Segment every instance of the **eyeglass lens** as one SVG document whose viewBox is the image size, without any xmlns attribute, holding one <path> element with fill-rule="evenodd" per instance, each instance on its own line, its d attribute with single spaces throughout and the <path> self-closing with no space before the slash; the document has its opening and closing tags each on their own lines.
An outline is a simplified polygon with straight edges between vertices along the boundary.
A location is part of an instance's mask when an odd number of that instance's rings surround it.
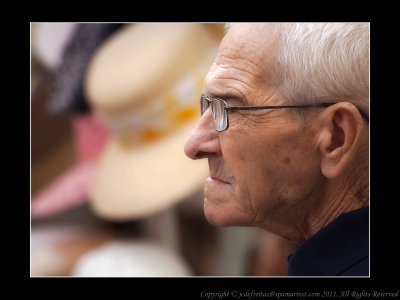
<svg viewBox="0 0 400 300">
<path fill-rule="evenodd" d="M 223 131 L 227 129 L 228 121 L 225 109 L 224 108 L 225 105 L 224 102 L 218 99 L 212 99 L 211 102 L 212 115 L 213 117 L 215 128 L 218 131 Z M 201 115 L 202 113 L 203 115 L 210 105 L 210 101 L 205 97 L 207 96 L 202 96 L 201 99 Z"/>
<path fill-rule="evenodd" d="M 223 101 L 215 99 L 212 102 L 212 109 L 213 117 L 215 125 L 215 130 L 220 131 L 226 130 L 227 126 L 227 119 L 226 112 L 224 109 L 224 105 Z"/>
</svg>

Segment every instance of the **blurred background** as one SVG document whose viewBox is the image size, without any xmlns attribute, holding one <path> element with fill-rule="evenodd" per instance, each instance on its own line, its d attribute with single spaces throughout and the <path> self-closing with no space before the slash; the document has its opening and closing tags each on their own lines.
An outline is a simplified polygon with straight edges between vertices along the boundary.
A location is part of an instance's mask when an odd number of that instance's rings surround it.
<svg viewBox="0 0 400 300">
<path fill-rule="evenodd" d="M 174 24 L 152 23 L 128 24 L 106 23 L 31 23 L 31 276 L 263 276 L 285 276 L 287 269 L 286 256 L 294 250 L 294 245 L 275 235 L 255 228 L 240 227 L 220 228 L 210 225 L 204 217 L 202 187 L 207 174 L 207 165 L 193 164 L 183 153 L 184 141 L 199 116 L 199 96 L 204 78 L 212 62 L 224 33 L 224 23 L 182 23 Z"/>
</svg>

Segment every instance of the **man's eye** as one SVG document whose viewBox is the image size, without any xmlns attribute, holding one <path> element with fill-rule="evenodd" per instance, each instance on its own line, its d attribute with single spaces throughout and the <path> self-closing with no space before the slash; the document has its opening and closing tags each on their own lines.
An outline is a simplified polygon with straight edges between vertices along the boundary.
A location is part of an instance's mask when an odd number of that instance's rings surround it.
<svg viewBox="0 0 400 300">
<path fill-rule="evenodd" d="M 244 106 L 243 100 L 242 102 L 240 99 L 230 98 L 225 98 L 227 99 L 223 99 L 227 104 L 229 106 Z"/>
</svg>

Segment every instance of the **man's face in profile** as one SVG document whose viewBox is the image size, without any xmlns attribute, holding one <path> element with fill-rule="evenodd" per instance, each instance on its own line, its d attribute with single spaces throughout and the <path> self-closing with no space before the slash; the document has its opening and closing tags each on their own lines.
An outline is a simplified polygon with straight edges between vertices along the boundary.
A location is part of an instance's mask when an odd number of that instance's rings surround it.
<svg viewBox="0 0 400 300">
<path fill-rule="evenodd" d="M 208 158 L 210 176 L 206 181 L 204 191 L 205 199 L 204 206 L 206 218 L 215 225 L 224 226 L 240 225 L 245 226 L 256 226 L 263 222 L 270 222 L 271 229 L 278 219 L 281 224 L 283 219 L 290 219 L 290 214 L 295 212 L 301 200 L 307 198 L 322 178 L 320 173 L 317 150 L 317 143 L 314 139 L 312 123 L 306 127 L 288 109 L 241 111 L 229 112 L 229 128 L 222 132 L 216 132 L 210 107 L 204 114 L 189 138 L 185 147 L 186 154 L 193 159 Z M 276 92 L 269 88 L 266 73 L 275 47 L 274 36 L 250 24 L 234 26 L 227 34 L 222 42 L 217 56 L 205 80 L 205 95 L 224 99 L 229 106 L 253 105 L 281 105 L 285 104 Z M 267 47 L 264 39 L 268 39 Z"/>
</svg>

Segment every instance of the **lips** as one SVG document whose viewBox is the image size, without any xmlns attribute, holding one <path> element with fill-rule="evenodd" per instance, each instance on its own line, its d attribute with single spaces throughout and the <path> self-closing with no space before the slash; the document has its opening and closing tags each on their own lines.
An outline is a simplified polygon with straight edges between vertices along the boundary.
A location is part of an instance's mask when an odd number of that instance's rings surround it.
<svg viewBox="0 0 400 300">
<path fill-rule="evenodd" d="M 207 178 L 207 180 L 210 180 L 225 184 L 229 184 L 229 182 L 227 182 L 219 178 L 213 176 L 209 176 L 211 177 Z"/>
<path fill-rule="evenodd" d="M 226 171 L 220 168 L 216 169 L 214 168 L 210 168 L 209 171 L 210 176 L 209 178 L 218 182 L 227 184 L 231 183 L 231 180 L 228 179 L 233 177 L 230 174 L 230 172 L 226 172 Z"/>
<path fill-rule="evenodd" d="M 205 182 L 204 189 L 205 204 L 208 203 L 208 204 L 212 203 L 216 204 L 217 203 L 227 202 L 231 200 L 233 195 L 232 185 L 229 183 L 220 179 L 214 177 L 208 177 Z"/>
</svg>

